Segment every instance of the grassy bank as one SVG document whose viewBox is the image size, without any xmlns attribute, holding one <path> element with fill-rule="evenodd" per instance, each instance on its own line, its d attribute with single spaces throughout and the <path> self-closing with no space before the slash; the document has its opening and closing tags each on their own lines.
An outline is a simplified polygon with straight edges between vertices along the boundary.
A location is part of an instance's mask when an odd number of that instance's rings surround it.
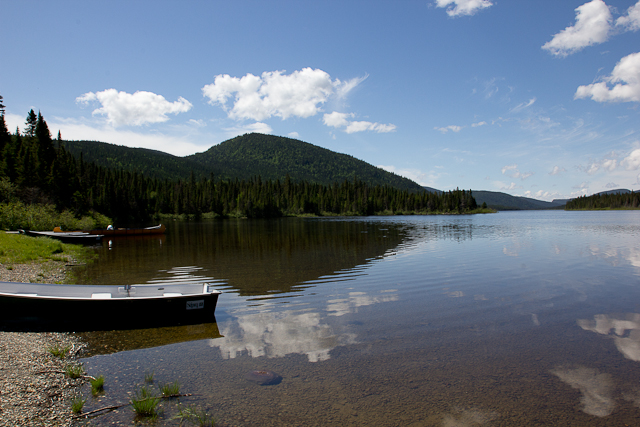
<svg viewBox="0 0 640 427">
<path fill-rule="evenodd" d="M 72 260 L 76 262 L 86 262 L 93 259 L 93 251 L 86 247 L 79 245 L 65 244 L 49 238 L 35 238 L 17 234 L 0 232 L 0 263 L 8 269 L 15 264 L 22 264 L 52 261 L 68 263 Z"/>
</svg>

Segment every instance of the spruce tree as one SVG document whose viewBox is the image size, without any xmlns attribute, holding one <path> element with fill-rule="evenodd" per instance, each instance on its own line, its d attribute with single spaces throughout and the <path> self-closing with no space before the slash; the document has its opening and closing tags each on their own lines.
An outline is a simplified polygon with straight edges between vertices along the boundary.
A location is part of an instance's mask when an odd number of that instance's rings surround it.
<svg viewBox="0 0 640 427">
<path fill-rule="evenodd" d="M 36 133 L 36 127 L 38 119 L 33 109 L 31 109 L 27 116 L 25 124 L 26 124 L 25 132 L 25 136 L 31 137 L 35 137 Z"/>
<path fill-rule="evenodd" d="M 3 153 L 6 146 L 11 143 L 11 135 L 8 130 L 6 124 L 4 117 L 4 115 L 0 115 L 0 156 Z"/>
<path fill-rule="evenodd" d="M 37 118 L 35 133 L 38 143 L 38 157 L 41 163 L 42 170 L 41 171 L 41 177 L 44 178 L 49 174 L 51 164 L 54 162 L 56 154 L 51 137 L 51 135 L 47 124 L 40 112 L 39 111 Z"/>
</svg>

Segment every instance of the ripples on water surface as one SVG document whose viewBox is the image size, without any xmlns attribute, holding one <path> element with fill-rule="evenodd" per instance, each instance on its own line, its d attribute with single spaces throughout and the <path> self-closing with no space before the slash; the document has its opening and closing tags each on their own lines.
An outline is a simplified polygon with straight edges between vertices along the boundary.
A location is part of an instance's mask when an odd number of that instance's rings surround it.
<svg viewBox="0 0 640 427">
<path fill-rule="evenodd" d="M 169 224 L 167 236 L 141 239 L 117 239 L 101 246 L 99 260 L 80 274 L 79 281 L 95 283 L 159 283 L 178 280 L 214 282 L 223 291 L 216 313 L 217 323 L 136 331 L 84 333 L 96 355 L 83 360 L 90 374 L 105 374 L 107 392 L 101 401 L 88 401 L 87 410 L 128 400 L 127 393 L 144 383 L 145 373 L 154 372 L 155 385 L 178 380 L 182 392 L 196 395 L 182 400 L 183 406 L 195 405 L 215 415 L 220 425 L 541 426 L 639 425 L 640 409 L 640 212 L 503 212 L 495 215 L 360 218 L 356 219 L 286 219 L 270 221 L 232 221 Z M 272 370 L 283 378 L 277 385 L 261 386 L 244 378 L 252 370 Z M 92 420 L 93 425 L 130 424 L 133 418 L 128 409 Z M 177 402 L 166 402 L 161 425 L 179 425 L 174 419 Z"/>
</svg>

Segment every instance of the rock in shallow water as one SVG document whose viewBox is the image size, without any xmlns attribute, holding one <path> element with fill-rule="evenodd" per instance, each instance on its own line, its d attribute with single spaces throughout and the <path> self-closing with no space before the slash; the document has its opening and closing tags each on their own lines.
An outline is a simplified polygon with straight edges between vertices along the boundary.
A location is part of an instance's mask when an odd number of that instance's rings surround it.
<svg viewBox="0 0 640 427">
<path fill-rule="evenodd" d="M 280 383 L 283 377 L 272 371 L 266 370 L 254 370 L 249 372 L 245 375 L 245 379 L 249 381 L 254 382 L 260 385 L 274 385 Z"/>
</svg>

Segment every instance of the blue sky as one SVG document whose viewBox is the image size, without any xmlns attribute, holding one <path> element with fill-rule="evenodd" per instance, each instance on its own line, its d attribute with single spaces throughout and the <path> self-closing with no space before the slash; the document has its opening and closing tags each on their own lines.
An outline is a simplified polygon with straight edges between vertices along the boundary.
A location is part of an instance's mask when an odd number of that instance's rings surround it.
<svg viewBox="0 0 640 427">
<path fill-rule="evenodd" d="M 29 109 L 40 110 L 55 137 L 60 129 L 63 139 L 84 139 L 155 149 L 182 156 L 203 151 L 236 135 L 254 131 L 292 137 L 350 155 L 412 179 L 420 184 L 444 190 L 456 188 L 497 191 L 544 200 L 573 197 L 619 187 L 640 190 L 640 0 L 556 0 L 290 1 L 108 1 L 28 1 L 0 0 L 3 28 L 0 86 L 10 131 L 23 127 Z"/>
</svg>

